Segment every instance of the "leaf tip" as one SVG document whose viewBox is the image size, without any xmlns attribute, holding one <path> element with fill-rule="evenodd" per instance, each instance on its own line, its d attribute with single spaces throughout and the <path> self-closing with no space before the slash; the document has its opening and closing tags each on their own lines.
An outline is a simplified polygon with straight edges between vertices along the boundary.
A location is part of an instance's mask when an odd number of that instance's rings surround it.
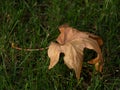
<svg viewBox="0 0 120 90">
<path fill-rule="evenodd" d="M 49 66 L 48 69 L 50 70 L 52 67 L 53 66 Z"/>
</svg>

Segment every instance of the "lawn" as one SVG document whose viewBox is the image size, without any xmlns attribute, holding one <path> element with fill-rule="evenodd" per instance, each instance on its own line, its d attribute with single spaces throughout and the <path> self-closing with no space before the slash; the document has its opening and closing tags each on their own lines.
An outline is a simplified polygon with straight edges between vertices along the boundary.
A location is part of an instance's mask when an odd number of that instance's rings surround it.
<svg viewBox="0 0 120 90">
<path fill-rule="evenodd" d="M 120 88 L 120 29 L 120 1 L 118 0 L 60 0 L 2 0 L 0 3 L 0 90 L 119 90 Z M 95 71 L 94 66 L 87 64 L 86 61 L 93 57 L 96 54 L 93 51 L 85 49 L 84 54 L 85 52 L 84 58 L 85 60 L 83 64 L 83 68 L 82 70 L 81 77 L 78 81 L 75 76 L 75 71 L 68 69 L 64 63 L 63 58 L 64 55 L 61 55 L 59 63 L 55 67 L 50 70 L 48 68 L 50 60 L 48 56 L 46 47 L 50 46 L 50 42 L 55 40 L 59 34 L 58 26 L 67 23 L 71 26 L 81 31 L 89 32 L 95 34 L 99 36 L 103 39 L 104 43 L 102 47 L 101 46 L 104 60 L 104 65 L 102 74 Z M 43 50 L 37 51 L 32 51 L 18 50 L 11 47 L 12 42 L 18 47 L 25 48 L 33 48 L 31 49 L 40 48 L 44 48 Z M 93 74 L 88 74 L 91 72 Z"/>
</svg>

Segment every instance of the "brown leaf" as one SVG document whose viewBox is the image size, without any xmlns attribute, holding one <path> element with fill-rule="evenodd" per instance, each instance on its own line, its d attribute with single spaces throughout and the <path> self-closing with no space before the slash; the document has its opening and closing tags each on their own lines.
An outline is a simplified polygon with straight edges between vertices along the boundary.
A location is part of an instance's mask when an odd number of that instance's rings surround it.
<svg viewBox="0 0 120 90">
<path fill-rule="evenodd" d="M 90 64 L 95 64 L 95 67 L 97 71 L 102 72 L 103 62 L 102 54 L 101 52 L 100 45 L 104 44 L 103 43 L 102 39 L 100 37 L 87 32 L 82 32 L 77 30 L 73 28 L 68 26 L 69 25 L 63 25 L 59 27 L 60 33 L 60 35 L 58 37 L 56 41 L 59 43 L 56 43 L 52 42 L 49 47 L 48 51 L 48 55 L 50 58 L 50 62 L 49 69 L 51 69 L 55 64 L 59 61 L 59 57 L 60 53 L 64 53 L 65 54 L 64 59 L 65 64 L 71 69 L 75 70 L 76 76 L 78 80 L 80 78 L 80 74 L 82 69 L 83 58 L 83 54 L 84 48 L 92 49 L 92 50 L 96 51 L 97 55 L 97 57 L 87 62 Z"/>
</svg>

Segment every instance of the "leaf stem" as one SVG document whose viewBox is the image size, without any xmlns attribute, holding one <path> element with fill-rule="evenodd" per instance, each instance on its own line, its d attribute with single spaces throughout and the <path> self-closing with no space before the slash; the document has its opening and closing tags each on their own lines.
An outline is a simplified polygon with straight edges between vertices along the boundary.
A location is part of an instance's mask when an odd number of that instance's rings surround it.
<svg viewBox="0 0 120 90">
<path fill-rule="evenodd" d="M 23 48 L 15 46 L 15 44 L 13 43 L 11 43 L 11 47 L 17 50 L 21 50 L 28 51 L 41 51 L 47 49 L 48 49 L 48 47 L 42 48 L 30 49 L 32 48 Z"/>
</svg>

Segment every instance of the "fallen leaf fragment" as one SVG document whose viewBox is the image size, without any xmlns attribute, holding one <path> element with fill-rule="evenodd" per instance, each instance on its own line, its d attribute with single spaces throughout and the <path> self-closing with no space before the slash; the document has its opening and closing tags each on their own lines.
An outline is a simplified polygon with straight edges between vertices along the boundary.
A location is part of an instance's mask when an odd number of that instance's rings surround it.
<svg viewBox="0 0 120 90">
<path fill-rule="evenodd" d="M 103 43 L 102 39 L 98 36 L 87 32 L 82 32 L 71 27 L 67 25 L 63 25 L 59 27 L 60 33 L 60 34 L 57 39 L 56 38 L 57 43 L 53 42 L 50 44 L 48 51 L 48 55 L 50 59 L 50 62 L 49 69 L 53 68 L 58 62 L 59 60 L 60 53 L 64 53 L 65 54 L 64 59 L 65 64 L 69 67 L 67 68 L 73 69 L 75 72 L 77 80 L 78 79 L 80 78 L 80 74 L 82 69 L 83 60 L 83 56 L 84 56 L 83 52 L 85 48 L 91 49 L 95 51 L 96 51 L 97 55 L 97 57 L 87 62 L 90 64 L 95 64 L 95 67 L 97 71 L 102 72 L 103 64 L 103 60 L 101 51 L 100 47 Z"/>
<path fill-rule="evenodd" d="M 61 52 L 60 49 L 60 45 L 56 43 L 52 42 L 50 46 L 49 47 L 48 52 L 48 56 L 51 57 L 51 61 L 49 67 L 50 70 L 59 60 L 59 56 Z"/>
</svg>

